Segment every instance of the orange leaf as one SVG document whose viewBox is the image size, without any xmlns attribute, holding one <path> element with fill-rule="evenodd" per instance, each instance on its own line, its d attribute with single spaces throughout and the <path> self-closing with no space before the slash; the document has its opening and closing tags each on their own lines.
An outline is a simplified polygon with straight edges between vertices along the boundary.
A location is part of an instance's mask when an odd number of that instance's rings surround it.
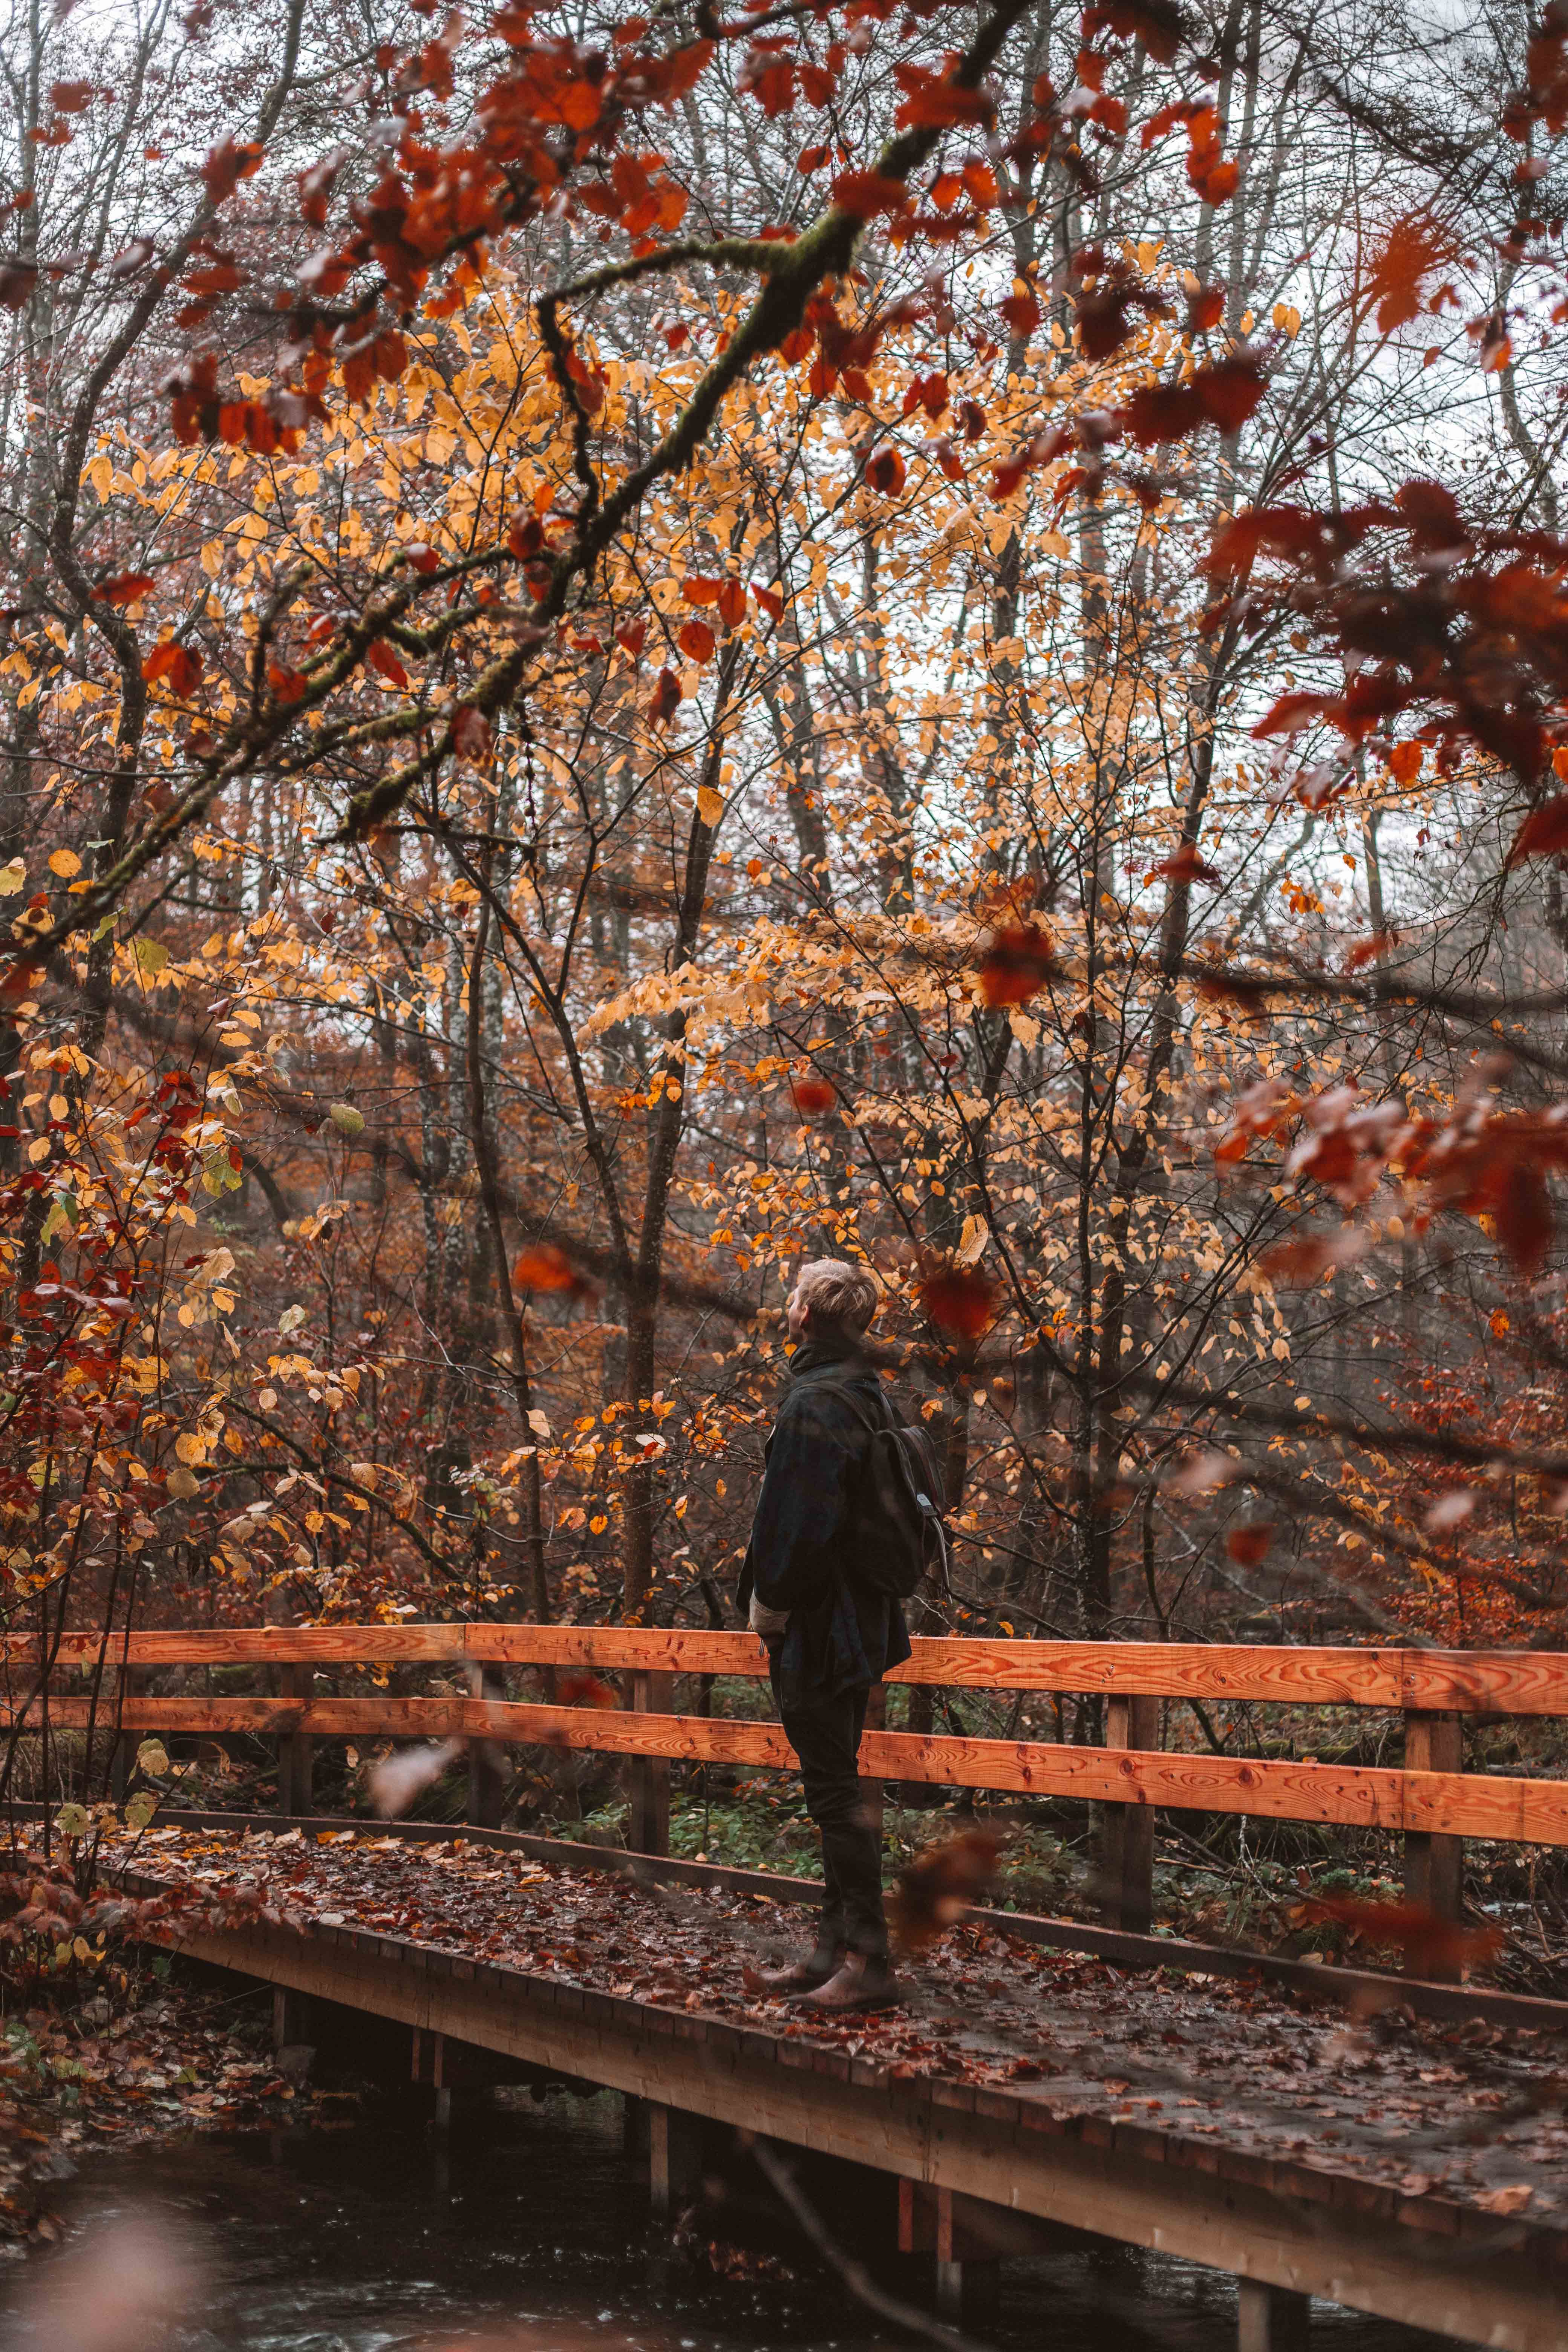
<svg viewBox="0 0 1568 2352">
<path fill-rule="evenodd" d="M 582 1276 L 560 1249 L 550 1244 L 539 1243 L 524 1246 L 512 1265 L 511 1278 L 514 1289 L 577 1294 L 587 1287 Z"/>
<path fill-rule="evenodd" d="M 620 1700 L 616 1691 L 601 1678 L 588 1672 L 561 1674 L 556 1677 L 555 1696 L 562 1704 L 583 1706 L 606 1711 L 619 1709 Z"/>
<path fill-rule="evenodd" d="M 1412 214 L 1394 221 L 1381 248 L 1371 260 L 1366 278 L 1368 294 L 1377 299 L 1376 324 L 1381 334 L 1390 334 L 1420 315 L 1422 279 L 1452 252 L 1452 241 L 1426 214 Z"/>
<path fill-rule="evenodd" d="M 681 593 L 684 600 L 694 606 L 710 607 L 715 604 L 718 599 L 721 583 L 714 578 L 702 575 L 688 575 L 682 583 Z"/>
</svg>

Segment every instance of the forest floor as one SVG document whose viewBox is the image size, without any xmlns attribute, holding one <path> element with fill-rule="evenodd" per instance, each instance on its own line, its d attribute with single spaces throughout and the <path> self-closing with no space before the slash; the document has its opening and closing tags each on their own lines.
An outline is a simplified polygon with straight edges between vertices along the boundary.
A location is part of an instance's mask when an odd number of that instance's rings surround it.
<svg viewBox="0 0 1568 2352">
<path fill-rule="evenodd" d="M 232 1895 L 294 1924 L 350 1925 L 616 1995 L 829 2042 L 899 2074 L 1021 2087 L 1053 2110 L 1209 2136 L 1263 2157 L 1310 2158 L 1414 2197 L 1430 2192 L 1500 2213 L 1568 2223 L 1568 2032 L 1417 2020 L 1402 2003 L 1359 2017 L 1321 1997 L 1307 2004 L 1254 1982 L 1114 1969 L 1100 1961 L 969 1927 L 953 1929 L 905 1966 L 906 2006 L 871 2017 L 820 2019 L 758 1993 L 750 1971 L 801 1928 L 771 1898 L 637 1884 L 620 1874 L 569 1871 L 455 1839 L 418 1845 L 374 1831 L 196 1832 L 166 1827 L 122 1848 L 126 1863 L 164 1883 L 191 1885 L 209 1903 Z"/>
<path fill-rule="evenodd" d="M 58 2238 L 63 2228 L 51 2206 L 52 2190 L 90 2153 L 105 2147 L 123 2148 L 193 2127 L 230 2130 L 324 2119 L 354 2094 L 319 2091 L 279 2072 L 271 2049 L 270 1995 L 265 1989 L 220 1995 L 181 1982 L 165 1956 L 147 1956 L 141 1969 L 97 1991 L 91 1979 L 61 1979 L 48 2000 L 40 1994 L 27 2009 L 0 2017 L 0 2255 Z"/>
</svg>

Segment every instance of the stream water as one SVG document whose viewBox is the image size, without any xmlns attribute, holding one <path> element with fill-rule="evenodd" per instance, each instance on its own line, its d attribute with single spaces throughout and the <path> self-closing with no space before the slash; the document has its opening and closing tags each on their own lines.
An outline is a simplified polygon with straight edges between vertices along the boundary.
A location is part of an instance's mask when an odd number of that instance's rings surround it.
<svg viewBox="0 0 1568 2352">
<path fill-rule="evenodd" d="M 233 2137 L 191 2136 L 153 2148 L 88 2158 L 56 2201 L 74 2226 L 66 2247 L 0 2273 L 0 2346 L 14 2352 L 795 2352 L 805 2347 L 860 2352 L 914 2342 L 857 2305 L 841 2277 L 817 2256 L 790 2252 L 788 2268 L 731 2277 L 670 2246 L 670 2231 L 650 2221 L 641 2170 L 623 2150 L 620 2101 L 609 2095 L 461 2112 L 446 2137 L 409 2106 L 376 2110 L 339 2128 Z M 1064 2236 L 1059 2252 L 1005 2263 L 1001 2308 L 969 2332 L 1005 2352 L 1235 2352 L 1235 2289 L 1217 2274 L 1168 2259 Z M 1313 2352 L 1427 2352 L 1437 2339 L 1324 2306 L 1313 2306 Z M 155 2298 L 162 2311 L 184 2306 L 172 2323 L 105 2332 L 102 2308 L 132 2287 L 138 2263 L 168 2270 Z"/>
</svg>

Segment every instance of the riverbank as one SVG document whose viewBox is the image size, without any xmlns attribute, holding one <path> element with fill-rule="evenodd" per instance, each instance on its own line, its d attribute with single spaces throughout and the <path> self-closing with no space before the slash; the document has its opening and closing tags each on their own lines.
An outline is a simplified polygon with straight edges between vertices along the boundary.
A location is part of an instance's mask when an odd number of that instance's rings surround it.
<svg viewBox="0 0 1568 2352">
<path fill-rule="evenodd" d="M 271 2050 L 270 1997 L 264 1989 L 217 1992 L 196 1986 L 161 1958 L 118 1993 L 89 1990 L 78 1998 L 0 2017 L 0 2256 L 58 2239 L 63 2232 L 58 2192 L 91 2152 L 161 2141 L 193 2128 L 224 2133 L 318 2120 L 353 2105 L 353 2092 L 317 2090 L 293 2063 L 282 2072 Z"/>
</svg>

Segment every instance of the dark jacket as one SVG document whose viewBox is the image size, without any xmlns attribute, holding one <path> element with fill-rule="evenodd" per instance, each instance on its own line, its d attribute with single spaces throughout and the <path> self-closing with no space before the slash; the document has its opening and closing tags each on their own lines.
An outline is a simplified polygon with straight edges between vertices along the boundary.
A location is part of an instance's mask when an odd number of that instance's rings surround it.
<svg viewBox="0 0 1568 2352">
<path fill-rule="evenodd" d="M 747 1613 L 753 1591 L 765 1607 L 789 1612 L 789 1622 L 774 1658 L 774 1676 L 781 1707 L 871 1685 L 911 1654 L 899 1601 L 855 1578 L 855 1520 L 874 1422 L 841 1391 L 859 1391 L 874 1417 L 881 1384 L 874 1367 L 847 1346 L 812 1340 L 800 1348 L 792 1362 L 792 1379 L 768 1444 L 765 1472 L 738 1594 L 740 1612 Z"/>
</svg>

